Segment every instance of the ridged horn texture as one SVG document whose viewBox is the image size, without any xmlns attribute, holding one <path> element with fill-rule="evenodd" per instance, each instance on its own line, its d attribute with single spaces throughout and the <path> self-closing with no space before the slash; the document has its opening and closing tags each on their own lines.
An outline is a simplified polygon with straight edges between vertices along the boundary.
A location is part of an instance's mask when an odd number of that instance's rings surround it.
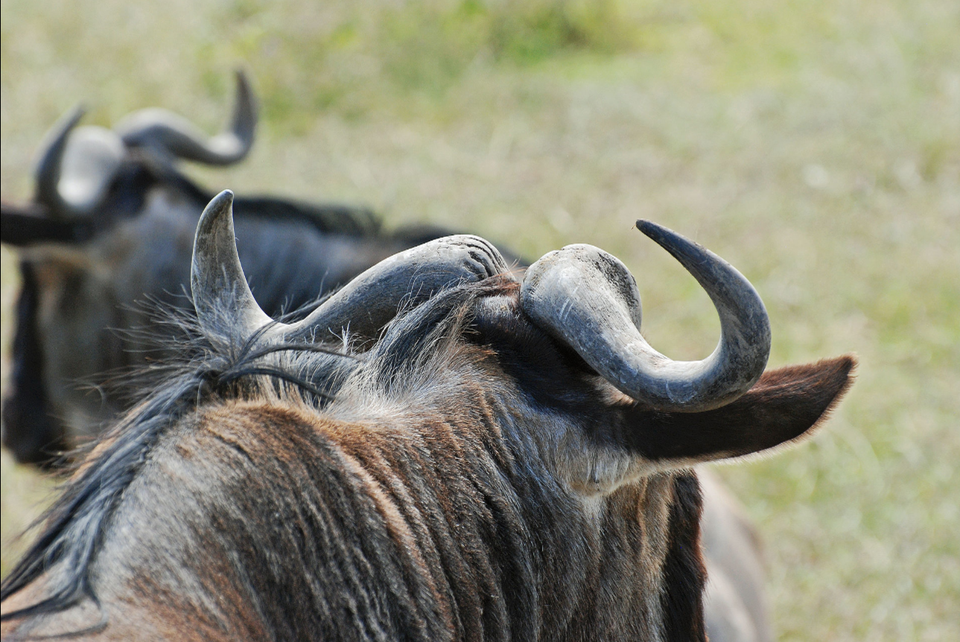
<svg viewBox="0 0 960 642">
<path fill-rule="evenodd" d="M 210 165 L 228 165 L 239 161 L 246 156 L 253 144 L 257 118 L 257 104 L 249 80 L 241 69 L 236 72 L 237 84 L 236 97 L 230 127 L 225 131 L 212 137 L 207 136 L 188 120 L 167 110 L 156 108 L 140 110 L 122 119 L 114 128 L 126 146 L 152 149 L 161 156 L 184 159 Z"/>
<path fill-rule="evenodd" d="M 85 113 L 83 107 L 77 106 L 65 115 L 54 125 L 42 146 L 35 172 L 36 185 L 35 200 L 48 208 L 51 218 L 63 220 L 87 215 L 101 202 L 125 154 L 121 139 L 112 132 L 100 127 L 83 127 L 74 129 Z"/>
<path fill-rule="evenodd" d="M 245 279 L 240 262 L 236 244 L 232 210 L 234 195 L 232 191 L 226 190 L 214 197 L 204 210 L 199 221 L 195 237 L 191 267 L 191 293 L 201 327 L 207 336 L 221 336 L 226 328 L 239 326 L 247 330 L 246 336 L 272 322 L 271 318 L 259 307 Z"/>
<path fill-rule="evenodd" d="M 264 341 L 305 339 L 349 329 L 353 337 L 373 340 L 402 307 L 416 305 L 442 290 L 464 282 L 479 281 L 508 271 L 506 263 L 496 248 L 481 238 L 468 235 L 456 235 L 435 240 L 397 254 L 368 269 L 325 301 L 306 318 L 295 324 L 275 323 L 257 304 L 244 277 L 237 252 L 232 219 L 232 193 L 226 190 L 214 198 L 203 212 L 196 233 L 191 274 L 192 295 L 201 327 L 208 336 L 223 336 L 227 327 L 247 338 L 268 324 L 273 326 L 261 335 Z"/>
<path fill-rule="evenodd" d="M 398 310 L 415 306 L 427 300 L 440 291 L 462 283 L 480 281 L 493 276 L 507 274 L 508 268 L 502 256 L 494 246 L 480 237 L 469 235 L 454 235 L 434 240 L 391 256 L 360 274 L 332 296 L 301 322 L 287 327 L 286 335 L 293 337 L 329 331 L 335 332 L 348 327 L 354 338 L 375 339 L 385 325 L 397 315 Z"/>
<path fill-rule="evenodd" d="M 662 226 L 639 220 L 636 226 L 675 257 L 693 275 L 713 301 L 721 321 L 721 340 L 711 355 L 702 361 L 674 361 L 654 350 L 640 334 L 641 313 L 640 298 L 634 278 L 618 258 L 589 245 L 572 245 L 546 255 L 527 269 L 521 288 L 521 308 L 535 323 L 572 348 L 603 377 L 627 395 L 652 408 L 668 412 L 699 412 L 727 405 L 750 389 L 763 373 L 769 354 L 771 342 L 769 319 L 759 295 L 747 279 L 722 258 Z"/>
</svg>

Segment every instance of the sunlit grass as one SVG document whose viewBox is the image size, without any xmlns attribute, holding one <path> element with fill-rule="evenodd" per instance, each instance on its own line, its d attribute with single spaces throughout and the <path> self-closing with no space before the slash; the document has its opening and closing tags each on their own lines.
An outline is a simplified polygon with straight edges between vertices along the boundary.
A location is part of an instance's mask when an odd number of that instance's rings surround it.
<svg viewBox="0 0 960 642">
<path fill-rule="evenodd" d="M 43 511 L 55 486 L 54 480 L 45 477 L 32 469 L 16 465 L 11 454 L 4 450 L 0 454 L 2 465 L 0 472 L 0 496 L 3 500 L 0 509 L 0 539 L 3 547 L 0 559 L 0 573 L 5 576 L 29 543 L 31 532 L 22 537 L 25 531 Z"/>
<path fill-rule="evenodd" d="M 393 224 L 424 220 L 484 234 L 532 257 L 565 244 L 586 241 L 618 254 L 634 271 L 644 296 L 644 331 L 653 344 L 676 358 L 698 358 L 714 347 L 718 325 L 706 297 L 670 258 L 630 228 L 637 217 L 650 218 L 691 236 L 730 260 L 755 283 L 769 307 L 774 331 L 773 366 L 855 351 L 861 359 L 858 381 L 845 402 L 813 442 L 772 458 L 720 469 L 760 525 L 767 543 L 776 626 L 783 640 L 960 640 L 960 474 L 960 145 L 960 5 L 946 0 L 811 2 L 457 2 L 275 2 L 67 3 L 56 16 L 38 3 L 4 0 L 2 7 L 2 176 L 3 198 L 26 197 L 31 188 L 28 162 L 46 127 L 80 99 L 92 106 L 88 121 L 106 125 L 138 107 L 162 105 L 186 114 L 211 132 L 224 121 L 233 65 L 243 62 L 253 73 L 264 107 L 259 141 L 248 161 L 228 171 L 196 171 L 211 186 L 371 203 Z M 21 499 L 35 481 L 3 458 L 3 534 L 35 501 Z M 4 250 L 3 335 L 8 350 L 14 261 Z M 4 571 L 16 550 L 3 546 Z"/>
</svg>

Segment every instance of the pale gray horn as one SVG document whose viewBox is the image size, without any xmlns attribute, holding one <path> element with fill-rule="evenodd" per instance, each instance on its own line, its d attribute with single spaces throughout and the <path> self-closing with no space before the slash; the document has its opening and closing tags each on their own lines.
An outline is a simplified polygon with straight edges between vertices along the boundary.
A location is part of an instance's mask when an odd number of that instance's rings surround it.
<svg viewBox="0 0 960 642">
<path fill-rule="evenodd" d="M 63 217 L 73 214 L 70 204 L 65 201 L 59 191 L 60 172 L 62 159 L 69 135 L 85 113 L 83 106 L 77 105 L 58 120 L 45 137 L 35 169 L 35 201 L 48 207 L 53 217 Z"/>
<path fill-rule="evenodd" d="M 165 109 L 151 108 L 138 111 L 122 119 L 114 128 L 127 146 L 151 149 L 165 160 L 179 158 L 211 165 L 227 165 L 238 162 L 246 156 L 253 144 L 257 118 L 257 104 L 247 76 L 239 69 L 236 73 L 237 83 L 236 96 L 231 124 L 227 130 L 212 137 L 207 136 L 188 120 Z"/>
<path fill-rule="evenodd" d="M 191 292 L 200 325 L 207 336 L 229 336 L 234 328 L 241 327 L 244 338 L 273 321 L 255 300 L 244 276 L 237 250 L 232 211 L 233 192 L 226 190 L 214 197 L 201 214 L 195 237 L 191 268 Z"/>
<path fill-rule="evenodd" d="M 232 219 L 232 192 L 226 191 L 215 197 L 205 209 L 197 229 L 191 272 L 192 295 L 201 327 L 206 334 L 221 337 L 228 332 L 239 332 L 246 338 L 272 324 L 262 335 L 262 341 L 310 339 L 338 334 L 347 329 L 358 339 L 375 339 L 384 326 L 395 317 L 400 308 L 421 302 L 443 289 L 465 282 L 477 281 L 509 272 L 505 262 L 493 245 L 478 237 L 463 235 L 441 238 L 407 250 L 382 261 L 361 274 L 325 301 L 302 321 L 291 325 L 275 322 L 258 306 L 245 280 L 237 252 Z"/>
<path fill-rule="evenodd" d="M 765 308 L 754 287 L 731 265 L 708 250 L 663 227 L 646 221 L 637 221 L 637 227 L 675 257 L 694 276 L 713 301 L 721 321 L 721 340 L 711 355 L 702 361 L 673 361 L 653 349 L 640 334 L 641 313 L 640 298 L 634 278 L 617 258 L 590 245 L 574 245 L 546 255 L 527 269 L 521 288 L 521 308 L 534 322 L 574 350 L 605 379 L 626 394 L 649 407 L 663 411 L 698 412 L 724 406 L 748 391 L 763 373 L 769 354 L 771 342 L 769 321 Z"/>
<path fill-rule="evenodd" d="M 122 142 L 116 134 L 101 127 L 75 127 L 85 113 L 83 107 L 77 106 L 61 118 L 48 135 L 42 149 L 36 169 L 36 189 L 35 200 L 48 208 L 50 216 L 58 219 L 85 216 L 101 203 L 125 154 Z"/>
<path fill-rule="evenodd" d="M 499 251 L 491 244 L 480 237 L 469 235 L 454 235 L 431 241 L 391 256 L 365 271 L 339 290 L 307 317 L 284 331 L 289 336 L 315 335 L 347 328 L 356 339 L 376 339 L 383 327 L 396 316 L 401 308 L 414 306 L 425 301 L 440 291 L 461 283 L 479 281 L 497 275 L 509 276 L 509 269 Z"/>
</svg>

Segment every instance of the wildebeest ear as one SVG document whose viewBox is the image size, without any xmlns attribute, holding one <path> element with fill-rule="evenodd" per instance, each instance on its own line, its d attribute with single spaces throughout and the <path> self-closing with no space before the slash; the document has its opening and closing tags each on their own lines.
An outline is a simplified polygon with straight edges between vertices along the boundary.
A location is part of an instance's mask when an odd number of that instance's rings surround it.
<svg viewBox="0 0 960 642">
<path fill-rule="evenodd" d="M 766 372 L 750 390 L 738 399 L 722 407 L 699 413 L 664 413 L 636 408 L 636 415 L 626 421 L 631 426 L 625 430 L 630 448 L 648 460 L 657 461 L 671 460 L 682 466 L 703 462 L 738 457 L 760 452 L 810 436 L 812 429 L 821 422 L 850 386 L 856 362 L 851 355 L 812 364 L 787 367 Z"/>
<path fill-rule="evenodd" d="M 90 222 L 85 220 L 55 220 L 47 215 L 44 207 L 36 204 L 18 205 L 3 201 L 0 205 L 0 240 L 5 244 L 17 247 L 22 247 L 42 243 L 74 243 L 83 241 L 89 237 L 91 230 Z"/>
</svg>

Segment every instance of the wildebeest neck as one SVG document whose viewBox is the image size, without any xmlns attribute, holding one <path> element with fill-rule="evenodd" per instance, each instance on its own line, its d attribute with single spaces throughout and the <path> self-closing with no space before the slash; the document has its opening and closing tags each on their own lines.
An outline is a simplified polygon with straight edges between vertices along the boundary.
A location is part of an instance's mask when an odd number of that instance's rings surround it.
<svg viewBox="0 0 960 642">
<path fill-rule="evenodd" d="M 35 275 L 31 263 L 21 260 L 22 289 L 17 303 L 16 314 L 18 331 L 14 338 L 12 372 L 3 404 L 3 445 L 11 449 L 18 460 L 42 465 L 51 462 L 65 446 L 62 433 L 47 414 L 48 402 L 43 384 L 43 360 L 36 322 L 38 290 Z M 23 429 L 26 423 L 33 424 L 30 430 Z"/>
</svg>

